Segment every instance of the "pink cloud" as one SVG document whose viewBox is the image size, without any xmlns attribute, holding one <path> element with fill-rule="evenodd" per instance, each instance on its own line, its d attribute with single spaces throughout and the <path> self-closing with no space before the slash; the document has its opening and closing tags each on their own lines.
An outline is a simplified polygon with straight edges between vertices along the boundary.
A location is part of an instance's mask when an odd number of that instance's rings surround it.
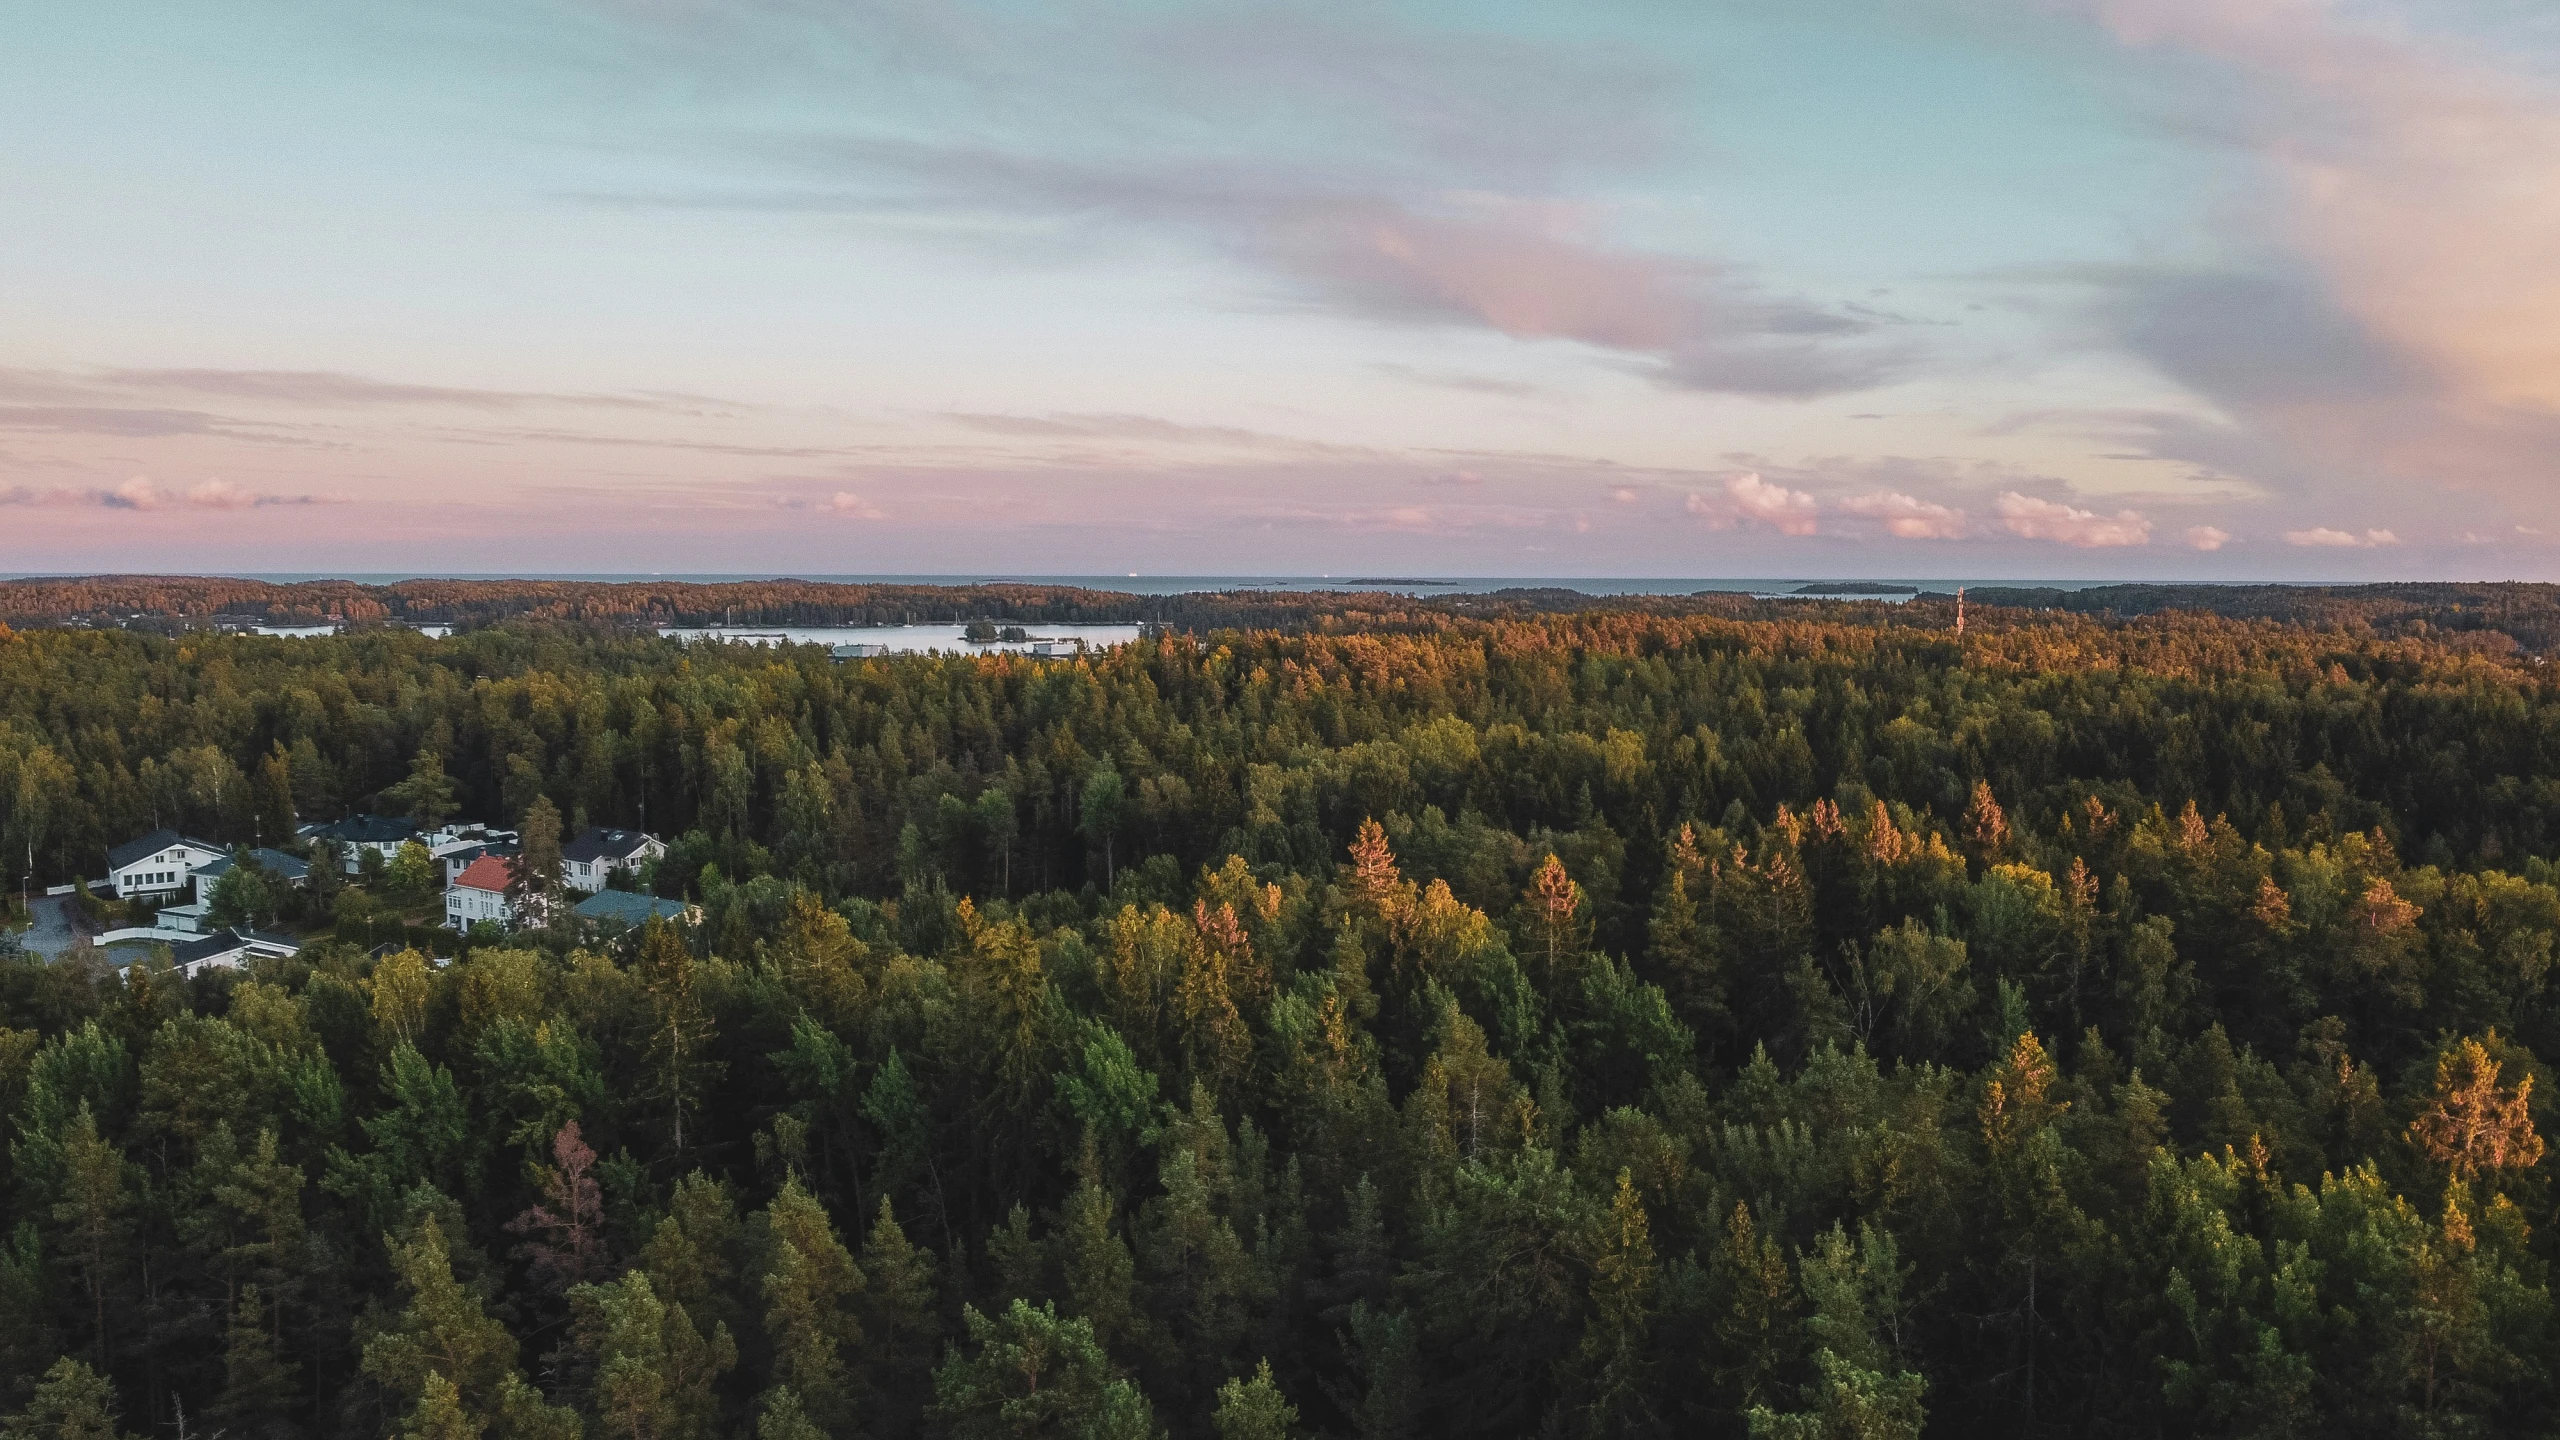
<svg viewBox="0 0 2560 1440">
<path fill-rule="evenodd" d="M 1687 510 L 1720 530 L 1741 522 L 1769 525 L 1790 536 L 1803 536 L 1818 533 L 1818 504 L 1811 494 L 1768 482 L 1755 472 L 1730 477 L 1724 484 L 1725 500 L 1720 504 L 1694 492 L 1687 499 Z"/>
<path fill-rule="evenodd" d="M 782 496 L 774 498 L 772 503 L 784 509 L 813 511 L 860 519 L 885 519 L 885 513 L 862 496 L 851 491 L 837 491 L 831 496 Z"/>
<path fill-rule="evenodd" d="M 2007 529 L 2023 538 L 2047 540 L 2079 548 L 2107 548 L 2148 545 L 2152 523 L 2137 512 L 2127 509 L 2112 517 L 2012 491 L 2000 495 L 1997 508 Z"/>
<path fill-rule="evenodd" d="M 2317 548 L 2375 548 L 2398 545 L 2400 541 L 2392 531 L 2385 529 L 2368 529 L 2360 534 L 2323 526 L 2285 532 L 2283 537 L 2288 545 Z"/>
<path fill-rule="evenodd" d="M 216 478 L 209 480 L 188 490 L 185 497 L 188 503 L 207 508 L 230 509 L 252 508 L 258 504 L 260 497 L 228 481 Z"/>
<path fill-rule="evenodd" d="M 154 511 L 180 504 L 209 509 L 242 509 L 273 506 L 295 506 L 345 503 L 343 497 L 308 494 L 292 495 L 250 491 L 224 479 L 210 479 L 181 493 L 169 493 L 147 476 L 136 476 L 109 488 L 54 488 L 41 491 L 22 486 L 0 490 L 0 506 L 94 507 L 117 510 Z"/>
<path fill-rule="evenodd" d="M 1851 497 L 1840 502 L 1839 508 L 1847 513 L 1883 520 L 1889 533 L 1904 539 L 1961 539 L 1967 532 L 1967 518 L 1963 511 L 1898 492 L 1880 491 L 1866 495 Z"/>
<path fill-rule="evenodd" d="M 2230 532 L 2212 525 L 2199 525 L 2189 528 L 2185 533 L 2185 539 L 2190 548 L 2206 552 L 2218 551 L 2232 539 Z"/>
</svg>

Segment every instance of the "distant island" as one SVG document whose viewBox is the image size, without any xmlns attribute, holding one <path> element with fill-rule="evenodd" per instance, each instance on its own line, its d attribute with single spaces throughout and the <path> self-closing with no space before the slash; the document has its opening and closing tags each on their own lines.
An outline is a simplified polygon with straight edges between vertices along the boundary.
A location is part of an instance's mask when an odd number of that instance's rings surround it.
<svg viewBox="0 0 2560 1440">
<path fill-rule="evenodd" d="M 1818 582 L 1804 584 L 1794 589 L 1793 594 L 1915 595 L 1919 593 L 1918 587 L 1866 581 L 1836 583 Z"/>
</svg>

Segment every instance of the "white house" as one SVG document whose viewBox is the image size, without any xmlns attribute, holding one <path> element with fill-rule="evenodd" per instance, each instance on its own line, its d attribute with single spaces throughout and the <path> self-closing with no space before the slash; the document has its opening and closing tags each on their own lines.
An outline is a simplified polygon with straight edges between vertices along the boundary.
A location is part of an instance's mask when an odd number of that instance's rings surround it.
<svg viewBox="0 0 2560 1440">
<path fill-rule="evenodd" d="M 226 849 L 208 842 L 189 839 L 170 829 L 161 829 L 108 851 L 109 881 L 119 899 L 166 894 L 188 888 L 194 870 L 226 856 Z"/>
<path fill-rule="evenodd" d="M 337 842 L 341 848 L 344 872 L 350 876 L 360 873 L 362 853 L 369 849 L 379 853 L 386 864 L 397 856 L 403 845 L 420 837 L 420 828 L 415 820 L 359 814 L 337 821 L 303 826 L 299 833 L 306 840 L 326 839 Z"/>
<path fill-rule="evenodd" d="M 417 837 L 428 849 L 430 856 L 441 863 L 443 871 L 442 883 L 449 888 L 469 865 L 484 855 L 515 856 L 518 852 L 518 832 L 499 829 L 477 822 L 453 822 Z"/>
<path fill-rule="evenodd" d="M 636 875 L 645 862 L 665 855 L 667 847 L 654 837 L 638 831 L 589 827 L 562 850 L 564 885 L 570 890 L 591 894 L 607 889 L 610 876 L 617 871 Z"/>
<path fill-rule="evenodd" d="M 443 868 L 442 882 L 448 889 L 475 863 L 485 857 L 494 856 L 511 860 L 520 854 L 520 847 L 512 839 L 468 844 L 432 852 Z"/>
<path fill-rule="evenodd" d="M 271 848 L 260 848 L 250 851 L 253 862 L 270 877 L 296 889 L 308 883 L 309 864 L 299 858 Z M 232 857 L 225 855 L 198 868 L 193 874 L 195 901 L 198 905 L 209 904 L 214 886 L 233 867 Z"/>
<path fill-rule="evenodd" d="M 446 908 L 448 927 L 458 932 L 467 932 L 479 921 L 492 921 L 502 928 L 512 928 L 516 916 L 506 893 L 515 870 L 512 860 L 493 855 L 485 855 L 469 864 L 447 891 Z"/>
</svg>

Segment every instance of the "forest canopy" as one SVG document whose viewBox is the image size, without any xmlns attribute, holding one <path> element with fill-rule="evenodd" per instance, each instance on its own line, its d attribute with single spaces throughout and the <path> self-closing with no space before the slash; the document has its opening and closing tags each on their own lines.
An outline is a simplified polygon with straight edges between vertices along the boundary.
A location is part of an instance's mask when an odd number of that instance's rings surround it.
<svg viewBox="0 0 2560 1440">
<path fill-rule="evenodd" d="M 2545 1433 L 2552 1406 L 2551 965 L 2560 919 L 2560 689 L 2526 643 L 2417 615 L 2355 619 L 1973 607 L 1959 639 L 1944 605 L 1400 601 L 1393 616 L 1328 596 L 1263 628 L 1197 628 L 1071 659 L 921 655 L 836 663 L 820 647 L 672 643 L 556 596 L 441 640 L 386 626 L 315 638 L 43 628 L 0 631 L 0 851 L 42 883 L 100 874 L 106 848 L 158 827 L 241 848 L 360 810 L 648 830 L 670 843 L 641 883 L 699 906 L 699 923 L 445 936 L 349 929 L 347 902 L 414 913 L 432 877 L 369 867 L 333 903 L 297 898 L 301 955 L 197 974 L 20 956 L 0 966 L 0 1109 L 9 1119 L 0 1300 L 0 1433 L 494 1436 L 1303 1436 Z"/>
<path fill-rule="evenodd" d="M 886 625 L 1015 620 L 1042 623 L 1139 622 L 1197 633 L 1233 628 L 1339 631 L 1437 630 L 1454 618 L 1495 619 L 1596 612 L 1771 619 L 1817 616 L 1837 623 L 1894 624 L 1895 612 L 1875 606 L 1802 599 L 1766 599 L 1735 591 L 1596 596 L 1557 586 L 1435 593 L 1422 581 L 1377 591 L 1305 593 L 1261 585 L 1150 596 L 999 579 L 968 585 L 795 580 L 412 579 L 381 583 L 336 579 L 284 582 L 232 577 L 97 576 L 0 579 L 0 624 L 134 629 L 165 633 L 228 625 L 428 625 L 469 628 L 522 619 L 624 629 L 658 626 Z M 2560 584 L 2401 582 L 2364 585 L 2125 584 L 2082 587 L 1976 587 L 1975 606 L 2070 611 L 2112 618 L 2181 611 L 2386 636 L 2411 635 L 2546 655 L 2560 644 Z M 1901 622 L 1946 629 L 1954 596 L 1943 587 L 1922 590 Z M 1841 595 L 1910 593 L 1906 587 L 1851 583 L 1798 587 Z"/>
</svg>

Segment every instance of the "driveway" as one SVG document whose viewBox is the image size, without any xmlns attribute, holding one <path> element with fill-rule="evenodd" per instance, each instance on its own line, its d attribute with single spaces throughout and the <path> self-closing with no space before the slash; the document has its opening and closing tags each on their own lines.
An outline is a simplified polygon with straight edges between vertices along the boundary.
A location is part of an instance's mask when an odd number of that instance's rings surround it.
<svg viewBox="0 0 2560 1440">
<path fill-rule="evenodd" d="M 77 937 L 96 933 L 79 913 L 72 897 L 32 897 L 29 902 L 33 924 L 18 937 L 26 949 L 52 960 L 71 948 Z"/>
</svg>

